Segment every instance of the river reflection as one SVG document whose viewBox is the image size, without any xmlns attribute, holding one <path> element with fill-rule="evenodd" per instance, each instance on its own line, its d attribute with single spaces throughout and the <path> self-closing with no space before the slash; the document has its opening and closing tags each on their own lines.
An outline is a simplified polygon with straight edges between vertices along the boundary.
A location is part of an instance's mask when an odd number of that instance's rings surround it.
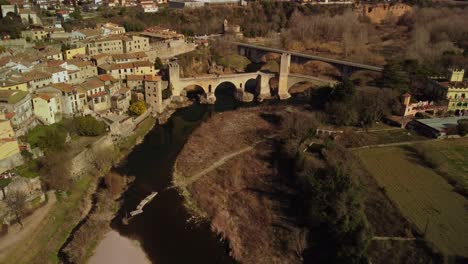
<svg viewBox="0 0 468 264">
<path fill-rule="evenodd" d="M 220 242 L 220 238 L 211 232 L 209 223 L 194 224 L 189 222 L 190 216 L 183 206 L 183 199 L 175 189 L 165 189 L 171 185 L 171 172 L 174 161 L 191 133 L 202 122 L 217 111 L 231 110 L 239 106 L 228 89 L 224 89 L 227 91 L 217 94 L 217 102 L 215 106 L 195 104 L 187 108 L 178 110 L 166 124 L 156 126 L 145 138 L 143 143 L 139 145 L 131 152 L 126 161 L 118 170 L 121 173 L 135 176 L 136 180 L 123 197 L 123 204 L 119 214 L 111 225 L 123 235 L 139 240 L 145 252 L 153 263 L 236 263 L 228 254 L 228 247 L 226 243 Z M 123 225 L 121 221 L 122 215 L 133 210 L 140 201 L 152 191 L 158 191 L 159 193 L 154 200 L 145 206 L 144 213 L 133 218 L 128 225 Z"/>
</svg>

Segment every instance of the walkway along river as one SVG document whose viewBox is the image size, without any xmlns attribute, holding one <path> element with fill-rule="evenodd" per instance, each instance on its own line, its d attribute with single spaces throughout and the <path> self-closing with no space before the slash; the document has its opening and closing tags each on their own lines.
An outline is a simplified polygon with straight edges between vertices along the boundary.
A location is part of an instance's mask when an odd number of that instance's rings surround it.
<svg viewBox="0 0 468 264">
<path fill-rule="evenodd" d="M 173 164 L 184 144 L 194 129 L 216 111 L 231 110 L 238 106 L 231 94 L 223 93 L 217 95 L 217 105 L 206 105 L 194 104 L 190 107 L 178 110 L 165 125 L 158 125 L 145 137 L 144 142 L 136 147 L 129 155 L 125 163 L 118 169 L 119 173 L 136 176 L 136 180 L 123 196 L 123 203 L 119 214 L 112 223 L 112 227 L 125 236 L 138 240 L 151 261 L 158 264 L 169 263 L 236 263 L 229 255 L 229 250 L 226 242 L 220 241 L 219 237 L 211 231 L 209 223 L 196 223 L 190 222 L 190 216 L 183 206 L 183 199 L 174 188 L 166 189 L 171 185 Z M 145 206 L 144 213 L 136 216 L 126 225 L 122 224 L 122 217 L 136 207 L 140 201 L 153 191 L 160 192 L 153 200 Z"/>
</svg>

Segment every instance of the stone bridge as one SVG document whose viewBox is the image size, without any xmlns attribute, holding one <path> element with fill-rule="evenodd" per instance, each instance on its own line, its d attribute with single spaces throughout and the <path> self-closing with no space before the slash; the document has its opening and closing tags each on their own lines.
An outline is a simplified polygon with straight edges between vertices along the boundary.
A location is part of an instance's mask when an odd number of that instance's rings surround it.
<svg viewBox="0 0 468 264">
<path fill-rule="evenodd" d="M 230 42 L 237 47 L 241 55 L 246 56 L 252 59 L 257 58 L 267 53 L 272 53 L 287 54 L 293 57 L 295 61 L 301 63 L 309 61 L 320 61 L 329 64 L 334 67 L 340 72 L 342 77 L 348 77 L 355 72 L 359 71 L 363 71 L 382 72 L 383 68 L 381 67 L 366 64 L 353 62 L 342 60 L 329 58 L 296 52 L 293 52 L 285 50 L 267 47 L 249 44 L 238 42 Z"/>
<path fill-rule="evenodd" d="M 223 83 L 232 83 L 236 88 L 236 96 L 240 99 L 245 98 L 246 93 L 250 93 L 261 98 L 270 98 L 273 96 L 278 95 L 280 99 L 285 99 L 290 98 L 289 89 L 296 84 L 306 82 L 319 86 L 336 84 L 337 81 L 318 78 L 316 77 L 289 73 L 290 67 L 291 54 L 282 54 L 281 59 L 280 71 L 279 74 L 256 71 L 258 72 L 221 75 L 213 75 L 200 77 L 186 78 L 180 78 L 180 70 L 177 62 L 173 62 L 169 63 L 169 82 L 172 87 L 172 94 L 175 96 L 183 96 L 189 87 L 197 86 L 202 88 L 207 97 L 215 101 L 215 90 Z M 276 94 L 272 91 L 269 80 L 278 78 L 278 89 Z M 255 89 L 250 89 L 245 85 L 249 82 L 255 82 Z M 252 98 L 252 96 L 246 96 Z"/>
</svg>

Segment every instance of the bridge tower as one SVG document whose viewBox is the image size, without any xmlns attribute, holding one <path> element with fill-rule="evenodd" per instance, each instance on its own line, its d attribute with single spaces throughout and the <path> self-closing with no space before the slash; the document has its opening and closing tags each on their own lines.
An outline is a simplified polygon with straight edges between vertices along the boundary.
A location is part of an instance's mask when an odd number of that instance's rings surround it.
<svg viewBox="0 0 468 264">
<path fill-rule="evenodd" d="M 169 87 L 173 86 L 172 87 L 173 91 L 172 92 L 173 95 L 178 96 L 180 95 L 180 88 L 178 84 L 179 84 L 180 76 L 180 71 L 179 64 L 176 62 L 171 62 L 168 64 L 169 70 L 168 68 L 169 74 Z"/>
<path fill-rule="evenodd" d="M 288 92 L 288 76 L 290 72 L 291 55 L 287 53 L 282 53 L 281 58 L 280 69 L 279 74 L 279 78 L 278 93 L 279 97 L 281 100 L 290 98 L 290 94 Z"/>
</svg>

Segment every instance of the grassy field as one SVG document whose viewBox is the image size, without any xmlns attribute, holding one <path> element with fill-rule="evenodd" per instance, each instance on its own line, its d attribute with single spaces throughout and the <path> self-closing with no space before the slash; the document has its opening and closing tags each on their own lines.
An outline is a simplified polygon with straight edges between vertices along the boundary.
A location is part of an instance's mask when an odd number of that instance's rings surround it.
<svg viewBox="0 0 468 264">
<path fill-rule="evenodd" d="M 74 186 L 68 195 L 57 195 L 57 202 L 51 210 L 50 214 L 42 221 L 41 228 L 34 231 L 28 240 L 20 242 L 4 259 L 0 260 L 0 263 L 59 263 L 57 253 L 74 227 L 81 219 L 80 207 L 82 206 L 84 194 L 86 193 L 91 185 L 92 177 L 82 177 Z"/>
<path fill-rule="evenodd" d="M 395 203 L 402 213 L 410 222 L 414 223 L 427 240 L 443 253 L 449 255 L 455 255 L 468 256 L 468 243 L 465 238 L 468 233 L 468 213 L 466 209 L 466 199 L 454 191 L 443 177 L 427 167 L 410 151 L 402 147 L 385 147 L 381 148 L 360 149 L 355 153 L 360 157 L 366 169 L 374 176 L 378 183 Z M 452 141 L 438 141 L 432 144 L 445 144 Z M 446 148 L 447 154 L 454 152 Z"/>
<path fill-rule="evenodd" d="M 446 162 L 438 169 L 449 181 L 453 181 L 464 189 L 465 193 L 468 193 L 468 138 L 462 138 L 450 140 L 425 142 L 424 145 L 430 150 L 441 154 L 445 158 Z"/>
</svg>

